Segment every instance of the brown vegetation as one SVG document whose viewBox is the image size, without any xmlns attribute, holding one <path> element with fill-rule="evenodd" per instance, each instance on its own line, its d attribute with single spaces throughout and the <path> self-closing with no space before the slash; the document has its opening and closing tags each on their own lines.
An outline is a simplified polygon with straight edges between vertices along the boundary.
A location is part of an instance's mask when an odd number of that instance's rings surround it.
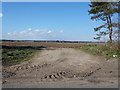
<svg viewBox="0 0 120 90">
<path fill-rule="evenodd" d="M 102 43 L 63 43 L 49 42 L 2 42 L 2 44 L 0 45 L 5 46 L 31 46 L 40 47 L 38 46 L 50 47 L 63 48 L 76 48 L 81 46 L 79 45 L 89 45 L 100 44 L 104 44 Z"/>
</svg>

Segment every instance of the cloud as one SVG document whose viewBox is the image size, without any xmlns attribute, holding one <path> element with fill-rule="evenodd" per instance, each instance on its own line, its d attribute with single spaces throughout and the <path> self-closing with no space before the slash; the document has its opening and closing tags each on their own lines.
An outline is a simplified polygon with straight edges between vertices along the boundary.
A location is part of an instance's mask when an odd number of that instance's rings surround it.
<svg viewBox="0 0 120 90">
<path fill-rule="evenodd" d="M 51 39 L 55 37 L 56 36 L 53 30 L 49 30 L 41 29 L 43 30 L 37 29 L 33 30 L 32 28 L 28 28 L 27 30 L 23 30 L 18 32 L 14 31 L 12 32 L 8 32 L 7 35 L 4 35 L 8 37 L 6 38 L 13 39 Z"/>
<path fill-rule="evenodd" d="M 28 31 L 32 31 L 32 28 L 28 28 Z"/>
<path fill-rule="evenodd" d="M 3 15 L 4 14 L 0 13 L 0 17 L 3 17 Z"/>
<path fill-rule="evenodd" d="M 60 33 L 63 33 L 65 31 L 61 30 L 60 29 Z"/>
<path fill-rule="evenodd" d="M 52 31 L 50 30 L 46 33 L 52 33 Z"/>
</svg>

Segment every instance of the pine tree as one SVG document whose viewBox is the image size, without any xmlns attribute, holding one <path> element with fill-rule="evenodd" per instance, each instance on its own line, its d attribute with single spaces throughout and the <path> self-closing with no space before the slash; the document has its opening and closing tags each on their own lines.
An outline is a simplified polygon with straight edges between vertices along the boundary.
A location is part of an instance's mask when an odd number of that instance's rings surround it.
<svg viewBox="0 0 120 90">
<path fill-rule="evenodd" d="M 106 22 L 104 24 L 98 27 L 94 28 L 94 31 L 100 32 L 96 35 L 98 36 L 93 39 L 97 39 L 100 40 L 103 35 L 107 35 L 108 33 L 109 37 L 111 43 L 112 42 L 112 38 L 113 28 L 117 26 L 119 24 L 117 23 L 113 23 L 112 21 L 112 17 L 114 14 L 119 12 L 118 9 L 119 3 L 117 2 L 90 2 L 92 3 L 88 5 L 91 7 L 91 10 L 88 10 L 89 14 L 90 14 L 94 15 L 90 17 L 92 18 L 90 19 L 98 21 L 99 20 Z M 102 29 L 103 28 L 105 29 Z"/>
</svg>

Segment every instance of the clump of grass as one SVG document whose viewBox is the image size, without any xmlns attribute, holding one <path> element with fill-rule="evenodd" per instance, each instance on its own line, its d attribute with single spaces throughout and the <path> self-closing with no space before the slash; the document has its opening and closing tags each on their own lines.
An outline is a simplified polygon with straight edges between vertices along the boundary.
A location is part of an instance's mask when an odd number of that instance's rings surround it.
<svg viewBox="0 0 120 90">
<path fill-rule="evenodd" d="M 118 44 L 119 43 L 106 43 L 101 45 L 100 44 L 98 45 L 81 45 L 81 48 L 80 49 L 88 52 L 95 55 L 104 55 L 108 57 L 113 57 L 113 55 L 117 55 L 118 58 L 120 55 Z"/>
<path fill-rule="evenodd" d="M 19 63 L 26 60 L 32 56 L 36 50 L 37 49 L 32 49 L 28 48 L 30 49 L 26 48 L 22 48 L 24 49 L 18 48 L 2 48 L 2 61 L 3 65 L 11 64 L 18 63 Z"/>
</svg>

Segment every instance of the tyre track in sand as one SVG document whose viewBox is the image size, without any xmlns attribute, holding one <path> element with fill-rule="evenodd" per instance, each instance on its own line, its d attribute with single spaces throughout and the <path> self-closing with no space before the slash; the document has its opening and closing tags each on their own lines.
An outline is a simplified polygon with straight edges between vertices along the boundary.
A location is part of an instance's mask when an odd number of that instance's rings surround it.
<svg viewBox="0 0 120 90">
<path fill-rule="evenodd" d="M 28 61 L 21 63 L 21 64 L 8 67 L 3 67 L 3 87 L 7 87 L 7 86 L 11 87 L 11 85 L 18 84 L 18 88 L 19 86 L 19 85 L 24 83 L 25 84 L 29 82 L 32 82 L 34 87 L 34 83 L 51 82 L 64 82 L 86 80 L 90 81 L 91 79 L 95 77 L 94 74 L 101 71 L 103 69 L 104 63 L 107 61 L 102 57 L 90 55 L 82 51 L 74 49 L 60 48 L 59 49 L 47 50 L 43 50 L 39 52 Z M 99 81 L 101 82 L 105 80 L 100 79 Z M 95 82 L 97 82 L 97 78 L 96 80 L 92 80 Z"/>
</svg>

